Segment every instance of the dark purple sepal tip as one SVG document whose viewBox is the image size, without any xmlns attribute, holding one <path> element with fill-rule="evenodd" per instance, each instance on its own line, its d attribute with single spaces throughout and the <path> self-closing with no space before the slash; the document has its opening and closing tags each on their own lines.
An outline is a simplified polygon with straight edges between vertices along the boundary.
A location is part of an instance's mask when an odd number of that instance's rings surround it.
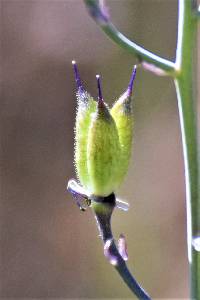
<svg viewBox="0 0 200 300">
<path fill-rule="evenodd" d="M 74 74 L 75 78 L 78 91 L 83 92 L 84 92 L 84 90 L 81 80 L 77 65 L 75 60 L 73 60 L 72 63 L 74 71 Z"/>
<path fill-rule="evenodd" d="M 96 75 L 97 82 L 98 92 L 98 106 L 99 108 L 103 108 L 105 106 L 102 94 L 101 83 L 100 79 L 100 75 Z"/>
<path fill-rule="evenodd" d="M 133 86 L 136 75 L 137 66 L 135 64 L 131 75 L 131 76 L 129 84 L 127 90 L 129 98 L 130 97 L 131 97 L 133 89 Z"/>
</svg>

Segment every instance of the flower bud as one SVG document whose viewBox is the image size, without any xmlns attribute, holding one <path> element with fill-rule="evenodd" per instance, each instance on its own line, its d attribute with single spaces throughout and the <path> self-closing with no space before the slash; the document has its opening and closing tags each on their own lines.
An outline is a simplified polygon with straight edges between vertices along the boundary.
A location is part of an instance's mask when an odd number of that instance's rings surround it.
<svg viewBox="0 0 200 300">
<path fill-rule="evenodd" d="M 99 96 L 97 108 L 96 112 L 92 116 L 91 124 L 89 128 L 88 139 L 87 158 L 88 172 L 90 179 L 90 186 L 89 188 L 92 193 L 96 195 L 107 196 L 115 190 L 116 186 L 116 175 L 118 171 L 118 159 L 120 155 L 120 148 L 118 134 L 116 126 L 107 106 L 104 102 L 102 97 L 100 84 L 100 80 L 99 76 L 97 76 L 99 92 Z"/>
<path fill-rule="evenodd" d="M 118 177 L 116 180 L 118 181 L 118 185 L 120 185 L 124 178 L 127 172 L 131 154 L 133 135 L 133 120 L 132 99 L 132 95 L 133 83 L 135 78 L 136 72 L 136 66 L 134 66 L 130 81 L 127 89 L 114 104 L 111 110 L 111 114 L 115 122 L 118 132 L 121 151 L 119 160 L 120 162 L 118 172 Z"/>
<path fill-rule="evenodd" d="M 135 67 L 128 87 L 124 94 L 118 99 L 110 110 L 103 100 L 100 82 L 100 76 L 97 74 L 98 94 L 98 101 L 95 101 L 84 89 L 81 82 L 76 63 L 73 61 L 76 82 L 77 84 L 77 95 L 78 105 L 76 118 L 75 135 L 75 163 L 77 175 L 80 182 L 89 195 L 93 195 L 105 197 L 113 193 L 122 181 L 127 171 L 131 153 L 133 122 L 131 102 L 132 89 L 136 71 Z"/>
<path fill-rule="evenodd" d="M 88 188 L 89 182 L 89 178 L 87 166 L 87 152 L 88 132 L 91 121 L 91 115 L 96 109 L 97 104 L 95 100 L 86 92 L 82 85 L 77 67 L 76 62 L 72 61 L 74 69 L 75 76 L 77 87 L 77 93 L 76 93 L 78 104 L 77 112 L 76 116 L 75 135 L 75 162 L 76 172 L 79 180 L 83 187 Z"/>
</svg>

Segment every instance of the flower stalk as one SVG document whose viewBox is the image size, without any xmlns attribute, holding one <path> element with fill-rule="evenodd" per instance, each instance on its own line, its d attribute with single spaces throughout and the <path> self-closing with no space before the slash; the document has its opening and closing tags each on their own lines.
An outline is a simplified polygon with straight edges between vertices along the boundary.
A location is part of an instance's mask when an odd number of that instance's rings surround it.
<svg viewBox="0 0 200 300">
<path fill-rule="evenodd" d="M 127 260 L 127 256 L 125 256 L 119 252 L 124 253 L 124 249 L 120 250 L 120 246 L 119 248 L 120 243 L 118 241 L 118 248 L 116 245 L 113 236 L 111 228 L 111 219 L 112 213 L 115 207 L 115 196 L 116 195 L 112 194 L 108 197 L 104 197 L 103 204 L 102 202 L 99 204 L 105 206 L 104 213 L 100 212 L 98 209 L 94 209 L 95 216 L 100 233 L 102 239 L 104 244 L 104 253 L 108 260 L 113 265 L 120 275 L 123 280 L 134 294 L 140 299 L 148 300 L 152 299 L 150 297 L 139 284 L 130 272 L 126 264 L 125 260 Z M 125 238 L 122 235 L 121 238 Z"/>
<path fill-rule="evenodd" d="M 123 203 L 115 199 L 115 194 L 113 193 L 106 197 L 102 197 L 86 194 L 84 190 L 78 185 L 76 181 L 73 179 L 69 181 L 67 188 L 69 192 L 73 195 L 81 211 L 85 211 L 86 208 L 80 204 L 81 198 L 87 201 L 86 204 L 93 210 L 99 231 L 100 236 L 103 242 L 104 248 L 104 254 L 110 263 L 117 271 L 120 275 L 123 280 L 134 294 L 140 299 L 147 300 L 151 300 L 150 297 L 140 285 L 130 272 L 127 266 L 126 262 L 128 258 L 126 244 L 124 235 L 121 234 L 118 241 L 118 245 L 116 245 L 112 232 L 111 225 L 111 220 L 112 214 L 115 208 L 119 208 L 119 205 Z"/>
<path fill-rule="evenodd" d="M 81 80 L 76 62 L 72 61 L 77 88 L 77 95 L 78 105 L 76 118 L 75 135 L 75 163 L 77 175 L 79 183 L 72 179 L 68 183 L 67 189 L 73 196 L 77 204 L 81 211 L 85 211 L 88 205 L 93 210 L 104 245 L 104 254 L 109 261 L 116 269 L 124 281 L 135 295 L 141 299 L 150 300 L 150 296 L 145 292 L 127 268 L 126 262 L 128 258 L 125 237 L 121 233 L 117 247 L 115 243 L 111 228 L 111 217 L 115 207 L 122 209 L 126 211 L 129 206 L 125 203 L 116 199 L 114 192 L 124 178 L 128 169 L 132 146 L 133 126 L 132 91 L 136 73 L 136 66 L 134 66 L 128 86 L 125 91 L 113 105 L 111 110 L 104 101 L 102 92 L 100 75 L 96 75 L 98 92 L 98 101 L 91 97 L 84 88 Z"/>
<path fill-rule="evenodd" d="M 178 102 L 184 159 L 185 173 L 186 197 L 187 221 L 187 230 L 188 252 L 190 271 L 190 282 L 191 298 L 200 300 L 200 152 L 199 148 L 200 142 L 199 137 L 199 133 L 197 129 L 197 94 L 196 67 L 197 63 L 196 58 L 197 42 L 197 23 L 200 19 L 200 6 L 198 6 L 196 0 L 178 0 L 179 7 L 178 22 L 178 33 L 176 54 L 176 58 L 175 62 L 167 60 L 151 52 L 130 40 L 119 31 L 112 23 L 109 15 L 103 1 L 95 0 L 84 0 L 87 8 L 90 14 L 106 34 L 118 45 L 132 53 L 138 60 L 144 68 L 151 71 L 157 75 L 166 75 L 170 76 L 174 79 Z"/>
</svg>

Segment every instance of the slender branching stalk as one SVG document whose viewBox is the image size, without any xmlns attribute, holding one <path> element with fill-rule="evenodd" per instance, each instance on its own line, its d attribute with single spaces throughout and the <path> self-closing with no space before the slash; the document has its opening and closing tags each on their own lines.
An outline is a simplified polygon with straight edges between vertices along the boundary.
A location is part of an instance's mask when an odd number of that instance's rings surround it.
<svg viewBox="0 0 200 300">
<path fill-rule="evenodd" d="M 98 226 L 100 233 L 102 239 L 104 244 L 104 253 L 108 260 L 113 265 L 120 275 L 124 281 L 131 290 L 139 299 L 150 300 L 150 296 L 145 292 L 132 275 L 128 269 L 125 261 L 128 257 L 125 257 L 126 253 L 126 246 L 124 245 L 125 241 L 120 244 L 118 241 L 118 248 L 116 245 L 113 236 L 111 228 L 111 217 L 116 204 L 115 194 L 111 194 L 110 196 L 104 197 L 103 201 L 97 197 L 96 199 L 92 199 L 92 204 Z M 122 235 L 120 239 L 125 239 Z"/>
<path fill-rule="evenodd" d="M 108 36 L 115 42 L 119 45 L 135 55 L 138 59 L 140 61 L 144 61 L 147 63 L 152 64 L 157 67 L 171 74 L 174 74 L 175 70 L 175 65 L 174 63 L 155 54 L 147 50 L 129 39 L 124 35 L 114 26 L 110 20 L 109 16 L 107 15 L 107 11 L 105 6 L 100 5 L 100 2 L 97 0 L 85 0 L 85 2 L 90 13 L 97 23 Z"/>
<path fill-rule="evenodd" d="M 111 219 L 113 212 L 116 207 L 125 210 L 128 208 L 127 203 L 117 200 L 114 193 L 110 194 L 109 196 L 103 197 L 91 195 L 87 195 L 87 193 L 74 179 L 70 179 L 68 183 L 67 189 L 73 196 L 79 207 L 81 211 L 85 211 L 87 206 L 91 207 L 94 213 L 96 221 L 98 226 L 99 232 L 103 242 L 104 246 L 104 254 L 108 261 L 113 265 L 120 275 L 123 280 L 134 294 L 140 299 L 151 300 L 150 296 L 149 296 L 136 280 L 130 272 L 126 264 L 126 260 L 128 259 L 127 248 L 125 239 L 124 235 L 121 234 L 118 241 L 118 245 L 116 245 L 112 232 L 111 225 Z"/>
<path fill-rule="evenodd" d="M 199 134 L 197 134 L 197 78 L 196 80 L 197 69 L 196 53 L 197 47 L 197 25 L 200 18 L 200 6 L 198 7 L 196 0 L 178 0 L 179 7 L 178 20 L 178 34 L 177 41 L 176 58 L 175 62 L 164 59 L 140 46 L 126 37 L 112 24 L 103 1 L 93 0 L 84 0 L 90 14 L 107 35 L 118 45 L 133 53 L 138 59 L 142 66 L 158 75 L 168 75 L 174 78 L 175 86 L 177 94 L 183 150 L 185 171 L 186 198 L 187 220 L 187 230 L 188 252 L 190 271 L 190 276 L 191 298 L 200 300 L 200 155 L 198 147 L 200 143 L 199 138 Z M 130 288 L 130 285 L 124 278 L 126 271 L 122 268 L 117 270 Z M 104 241 L 105 243 L 104 228 L 104 224 L 98 220 Z M 147 299 L 139 294 L 133 289 L 131 290 L 141 299 Z M 116 252 L 116 246 L 112 242 L 112 250 Z M 109 239 L 113 240 L 112 233 Z"/>
</svg>

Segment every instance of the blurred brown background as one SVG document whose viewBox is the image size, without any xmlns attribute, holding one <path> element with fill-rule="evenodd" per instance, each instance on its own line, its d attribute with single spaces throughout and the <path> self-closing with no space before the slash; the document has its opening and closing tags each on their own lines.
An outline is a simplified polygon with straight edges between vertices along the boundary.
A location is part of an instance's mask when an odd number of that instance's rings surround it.
<svg viewBox="0 0 200 300">
<path fill-rule="evenodd" d="M 119 48 L 106 37 L 88 15 L 81 0 L 1 0 L 2 66 L 1 137 L 1 219 L 0 246 L 1 254 L 0 277 L 2 300 L 8 297 L 29 298 L 110 298 L 127 299 L 133 296 L 103 256 L 102 246 L 92 214 L 89 210 L 85 213 L 80 213 L 70 194 L 65 192 L 67 181 L 74 176 L 73 155 L 73 132 L 76 104 L 74 83 L 71 60 L 76 58 L 83 79 L 89 91 L 96 96 L 95 74 L 100 73 L 103 77 L 103 91 L 106 100 L 111 103 L 121 94 L 127 85 L 133 65 L 136 61 L 132 55 Z M 122 198 L 130 202 L 131 207 L 128 213 L 116 211 L 113 220 L 113 228 L 117 237 L 122 231 L 128 239 L 129 267 L 153 298 L 188 298 L 188 269 L 187 264 L 184 179 L 183 162 L 176 97 L 172 80 L 155 76 L 140 69 L 137 75 L 134 94 L 135 126 L 135 133 L 133 157 L 128 176 L 118 193 Z M 174 59 L 176 40 L 177 1 L 173 0 L 107 0 L 113 20 L 122 31 L 139 43 L 167 58 Z"/>
</svg>

